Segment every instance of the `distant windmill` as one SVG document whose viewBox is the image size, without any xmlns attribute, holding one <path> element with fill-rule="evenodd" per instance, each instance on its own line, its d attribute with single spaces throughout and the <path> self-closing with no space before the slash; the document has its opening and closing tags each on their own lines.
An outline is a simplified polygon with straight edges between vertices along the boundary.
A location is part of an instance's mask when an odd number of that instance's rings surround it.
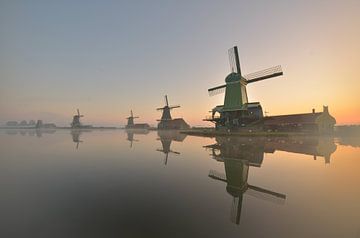
<svg viewBox="0 0 360 238">
<path fill-rule="evenodd" d="M 77 128 L 82 126 L 81 121 L 80 123 L 80 118 L 85 116 L 83 115 L 81 115 L 79 109 L 77 109 L 77 115 L 75 115 L 73 116 L 73 120 L 71 124 L 72 129 L 73 128 Z"/>
<path fill-rule="evenodd" d="M 241 71 L 237 45 L 229 50 L 229 54 L 230 66 L 232 71 L 225 79 L 226 84 L 208 89 L 209 95 L 211 96 L 225 92 L 224 105 L 215 107 L 212 111 L 212 118 L 207 120 L 216 123 L 217 127 L 235 127 L 256 121 L 263 117 L 262 107 L 259 102 L 249 103 L 247 94 L 246 85 L 252 83 L 271 78 L 283 75 L 283 73 L 280 65 L 267 69 L 243 76 Z M 217 111 L 220 115 L 220 118 L 215 118 L 214 116 Z"/>
<path fill-rule="evenodd" d="M 172 120 L 171 114 L 170 111 L 171 110 L 175 108 L 180 108 L 180 105 L 170 106 L 169 107 L 168 98 L 166 94 L 165 97 L 165 106 L 161 108 L 157 108 L 158 111 L 164 111 L 162 112 L 162 116 L 160 120 L 161 121 Z"/>
<path fill-rule="evenodd" d="M 133 116 L 133 112 L 131 109 L 131 112 L 130 117 L 125 118 L 128 120 L 126 128 L 127 127 L 128 128 L 129 127 L 133 127 L 134 125 L 134 119 L 139 118 L 138 116 Z"/>
</svg>

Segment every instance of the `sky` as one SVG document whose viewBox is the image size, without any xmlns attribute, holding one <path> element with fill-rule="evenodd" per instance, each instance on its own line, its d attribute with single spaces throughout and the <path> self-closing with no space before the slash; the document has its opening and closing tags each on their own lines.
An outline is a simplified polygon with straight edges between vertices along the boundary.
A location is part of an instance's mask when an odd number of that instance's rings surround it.
<svg viewBox="0 0 360 238">
<path fill-rule="evenodd" d="M 91 1 L 35 1 L 0 0 L 0 124 L 10 120 L 42 119 L 47 122 L 54 122 L 58 125 L 69 125 L 78 107 L 84 116 L 83 123 L 98 125 L 124 125 L 131 109 L 139 117 L 138 122 L 147 122 L 154 126 L 161 113 L 155 109 L 164 105 L 164 94 L 168 95 L 170 104 L 180 104 L 181 108 L 172 110 L 173 117 L 182 117 L 193 126 L 200 125 L 211 125 L 202 121 L 212 108 L 223 103 L 224 94 L 210 97 L 206 89 L 223 84 L 230 70 L 227 52 L 232 46 L 238 45 L 242 72 L 246 74 L 281 64 L 284 76 L 247 85 L 249 101 L 259 101 L 268 115 L 288 114 L 310 112 L 314 108 L 319 112 L 325 104 L 339 124 L 360 124 L 360 0 L 250 1 L 186 0 L 140 1 Z"/>
</svg>

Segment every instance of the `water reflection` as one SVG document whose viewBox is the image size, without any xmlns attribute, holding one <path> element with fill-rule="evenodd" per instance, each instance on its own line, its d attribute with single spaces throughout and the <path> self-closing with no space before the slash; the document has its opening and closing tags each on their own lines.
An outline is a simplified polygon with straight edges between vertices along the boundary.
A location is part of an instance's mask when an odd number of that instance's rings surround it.
<svg viewBox="0 0 360 238">
<path fill-rule="evenodd" d="M 286 138 L 274 138 L 262 139 L 262 141 L 256 142 L 263 145 L 266 152 L 271 153 L 275 152 L 276 150 L 309 155 L 313 155 L 314 161 L 319 156 L 324 158 L 326 164 L 330 163 L 331 154 L 332 154 L 336 151 L 337 147 L 334 142 L 334 138 L 330 137 L 294 137 L 289 138 L 285 137 Z"/>
<path fill-rule="evenodd" d="M 53 134 L 57 131 L 55 130 L 57 129 L 36 128 L 38 129 L 11 129 L 5 130 L 5 133 L 8 135 L 17 135 L 19 134 L 23 136 L 30 135 L 28 136 L 33 136 L 35 135 L 40 138 L 41 136 L 42 138 L 43 134 Z"/>
<path fill-rule="evenodd" d="M 1 189 L 0 204 L 2 213 L 0 217 L 4 225 L 0 237 L 25 237 L 42 227 L 43 237 L 52 237 L 56 233 L 60 237 L 125 237 L 170 237 L 174 236 L 181 237 L 255 237 L 355 237 L 358 228 L 360 191 L 358 187 L 359 175 L 359 148 L 351 148 L 340 145 L 336 146 L 332 138 L 226 138 L 220 137 L 212 139 L 187 136 L 174 131 L 130 131 L 116 130 L 110 131 L 94 130 L 80 130 L 58 129 L 53 136 L 54 131 L 27 130 L 0 130 L 1 164 Z M 164 168 L 158 164 L 159 156 L 172 166 Z M 337 143 L 357 145 L 352 140 L 338 139 Z M 172 156 L 181 153 L 177 161 L 170 161 Z M 324 160 L 330 162 L 332 166 L 324 166 Z M 320 159 L 316 162 L 311 161 L 314 156 Z M 127 148 L 133 144 L 136 150 Z M 206 150 L 201 146 L 209 144 Z M 38 140 L 37 135 L 43 136 Z M 154 151 L 158 148 L 161 153 Z"/>
<path fill-rule="evenodd" d="M 326 137 L 286 138 L 288 137 L 278 138 L 254 137 L 250 138 L 242 137 L 217 137 L 215 144 L 204 146 L 205 148 L 210 150 L 212 158 L 220 162 L 224 162 L 225 171 L 225 175 L 214 170 L 210 170 L 208 177 L 216 180 L 225 182 L 227 191 L 233 198 L 231 214 L 231 221 L 236 224 L 240 223 L 241 210 L 243 199 L 243 195 L 245 192 L 250 195 L 264 200 L 274 202 L 280 204 L 284 204 L 286 195 L 266 189 L 248 184 L 249 168 L 251 166 L 260 167 L 263 161 L 265 153 L 274 153 L 276 150 L 310 155 L 315 159 L 319 156 L 324 157 L 326 163 L 330 163 L 331 154 L 335 152 L 337 147 L 334 142 L 333 138 Z"/>
<path fill-rule="evenodd" d="M 156 150 L 165 154 L 164 163 L 166 165 L 167 165 L 168 159 L 169 154 L 171 153 L 173 154 L 178 155 L 181 153 L 176 151 L 171 150 L 171 145 L 172 141 L 181 142 L 183 142 L 185 139 L 187 135 L 181 133 L 177 130 L 158 130 L 157 133 L 159 137 L 158 140 L 160 140 L 162 145 L 162 149 L 158 149 Z"/>
<path fill-rule="evenodd" d="M 216 144 L 208 145 L 204 147 L 211 150 L 211 156 L 216 160 L 224 163 L 225 171 L 225 175 L 213 170 L 210 171 L 208 176 L 213 179 L 227 183 L 226 190 L 233 198 L 230 218 L 233 223 L 238 224 L 240 223 L 241 211 L 244 193 L 245 193 L 264 200 L 274 202 L 278 204 L 284 204 L 286 197 L 286 195 L 266 189 L 248 184 L 249 168 L 251 166 L 260 167 L 263 161 L 265 150 L 263 142 L 267 140 L 257 138 L 255 139 L 251 138 L 221 137 L 216 137 Z"/>
<path fill-rule="evenodd" d="M 127 140 L 130 141 L 130 148 L 132 148 L 133 144 L 133 142 L 137 142 L 140 140 L 134 139 L 134 134 L 136 134 L 145 135 L 149 133 L 149 130 L 145 129 L 127 129 L 125 130 L 127 134 Z"/>
<path fill-rule="evenodd" d="M 74 148 L 78 149 L 79 148 L 79 144 L 84 142 L 81 139 L 81 134 L 85 132 L 90 132 L 93 130 L 87 129 L 71 129 L 70 133 L 72 137 L 72 141 L 76 144 L 76 147 Z"/>
</svg>

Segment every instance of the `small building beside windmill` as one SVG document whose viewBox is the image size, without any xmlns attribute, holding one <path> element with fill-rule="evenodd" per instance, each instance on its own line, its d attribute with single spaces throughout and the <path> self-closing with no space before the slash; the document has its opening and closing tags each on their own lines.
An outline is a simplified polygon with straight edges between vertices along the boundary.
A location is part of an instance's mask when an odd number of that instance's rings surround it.
<svg viewBox="0 0 360 238">
<path fill-rule="evenodd" d="M 174 118 L 176 119 L 164 120 L 160 120 L 160 122 L 158 124 L 158 129 L 171 129 L 175 130 L 188 129 L 190 128 L 189 124 L 187 124 L 183 118 Z"/>
<path fill-rule="evenodd" d="M 323 107 L 323 112 L 317 112 L 313 109 L 312 113 L 307 113 L 286 115 L 272 116 L 264 117 L 263 126 L 265 130 L 270 131 L 282 131 L 307 132 L 323 134 L 331 133 L 334 131 L 334 127 L 336 123 L 336 121 L 334 117 L 330 115 L 327 105 Z"/>
</svg>

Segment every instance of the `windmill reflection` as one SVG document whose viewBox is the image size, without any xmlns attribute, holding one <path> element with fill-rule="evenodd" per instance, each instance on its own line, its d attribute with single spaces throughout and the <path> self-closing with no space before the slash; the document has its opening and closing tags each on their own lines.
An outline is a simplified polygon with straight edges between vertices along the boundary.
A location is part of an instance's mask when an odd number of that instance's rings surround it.
<svg viewBox="0 0 360 238">
<path fill-rule="evenodd" d="M 187 135 L 185 134 L 180 133 L 178 130 L 158 130 L 157 132 L 159 137 L 158 140 L 160 140 L 162 145 L 162 149 L 157 149 L 157 151 L 165 153 L 164 164 L 167 165 L 168 157 L 170 153 L 178 155 L 181 153 L 176 151 L 171 150 L 171 145 L 172 141 L 183 142 L 185 139 Z"/>
<path fill-rule="evenodd" d="M 71 130 L 71 134 L 73 142 L 76 143 L 76 149 L 80 148 L 79 147 L 79 143 L 80 143 L 84 142 L 80 140 L 81 130 L 78 130 L 74 129 L 76 130 Z"/>
<path fill-rule="evenodd" d="M 264 158 L 264 153 L 273 153 L 277 150 L 311 155 L 315 158 L 319 156 L 325 157 L 325 163 L 330 163 L 330 156 L 336 150 L 336 146 L 331 138 L 257 138 L 232 137 L 216 137 L 216 144 L 204 146 L 211 151 L 212 158 L 220 162 L 224 162 L 225 174 L 222 174 L 214 170 L 210 170 L 208 177 L 227 183 L 226 190 L 233 198 L 231 214 L 231 221 L 236 224 L 240 223 L 241 210 L 242 206 L 243 196 L 245 194 L 268 201 L 279 204 L 285 204 L 286 195 L 272 191 L 267 189 L 248 184 L 249 168 L 251 166 L 260 167 Z"/>
<path fill-rule="evenodd" d="M 83 142 L 81 139 L 81 137 L 82 133 L 86 132 L 90 132 L 93 130 L 85 129 L 71 129 L 71 133 L 70 131 L 72 138 L 73 142 L 76 143 L 76 149 L 80 148 L 79 147 L 79 144 Z"/>
<path fill-rule="evenodd" d="M 149 130 L 145 129 L 127 129 L 125 130 L 127 134 L 127 140 L 130 141 L 130 148 L 132 148 L 133 144 L 133 142 L 138 142 L 139 140 L 134 139 L 134 134 L 138 134 L 145 135 L 149 133 Z"/>
</svg>

